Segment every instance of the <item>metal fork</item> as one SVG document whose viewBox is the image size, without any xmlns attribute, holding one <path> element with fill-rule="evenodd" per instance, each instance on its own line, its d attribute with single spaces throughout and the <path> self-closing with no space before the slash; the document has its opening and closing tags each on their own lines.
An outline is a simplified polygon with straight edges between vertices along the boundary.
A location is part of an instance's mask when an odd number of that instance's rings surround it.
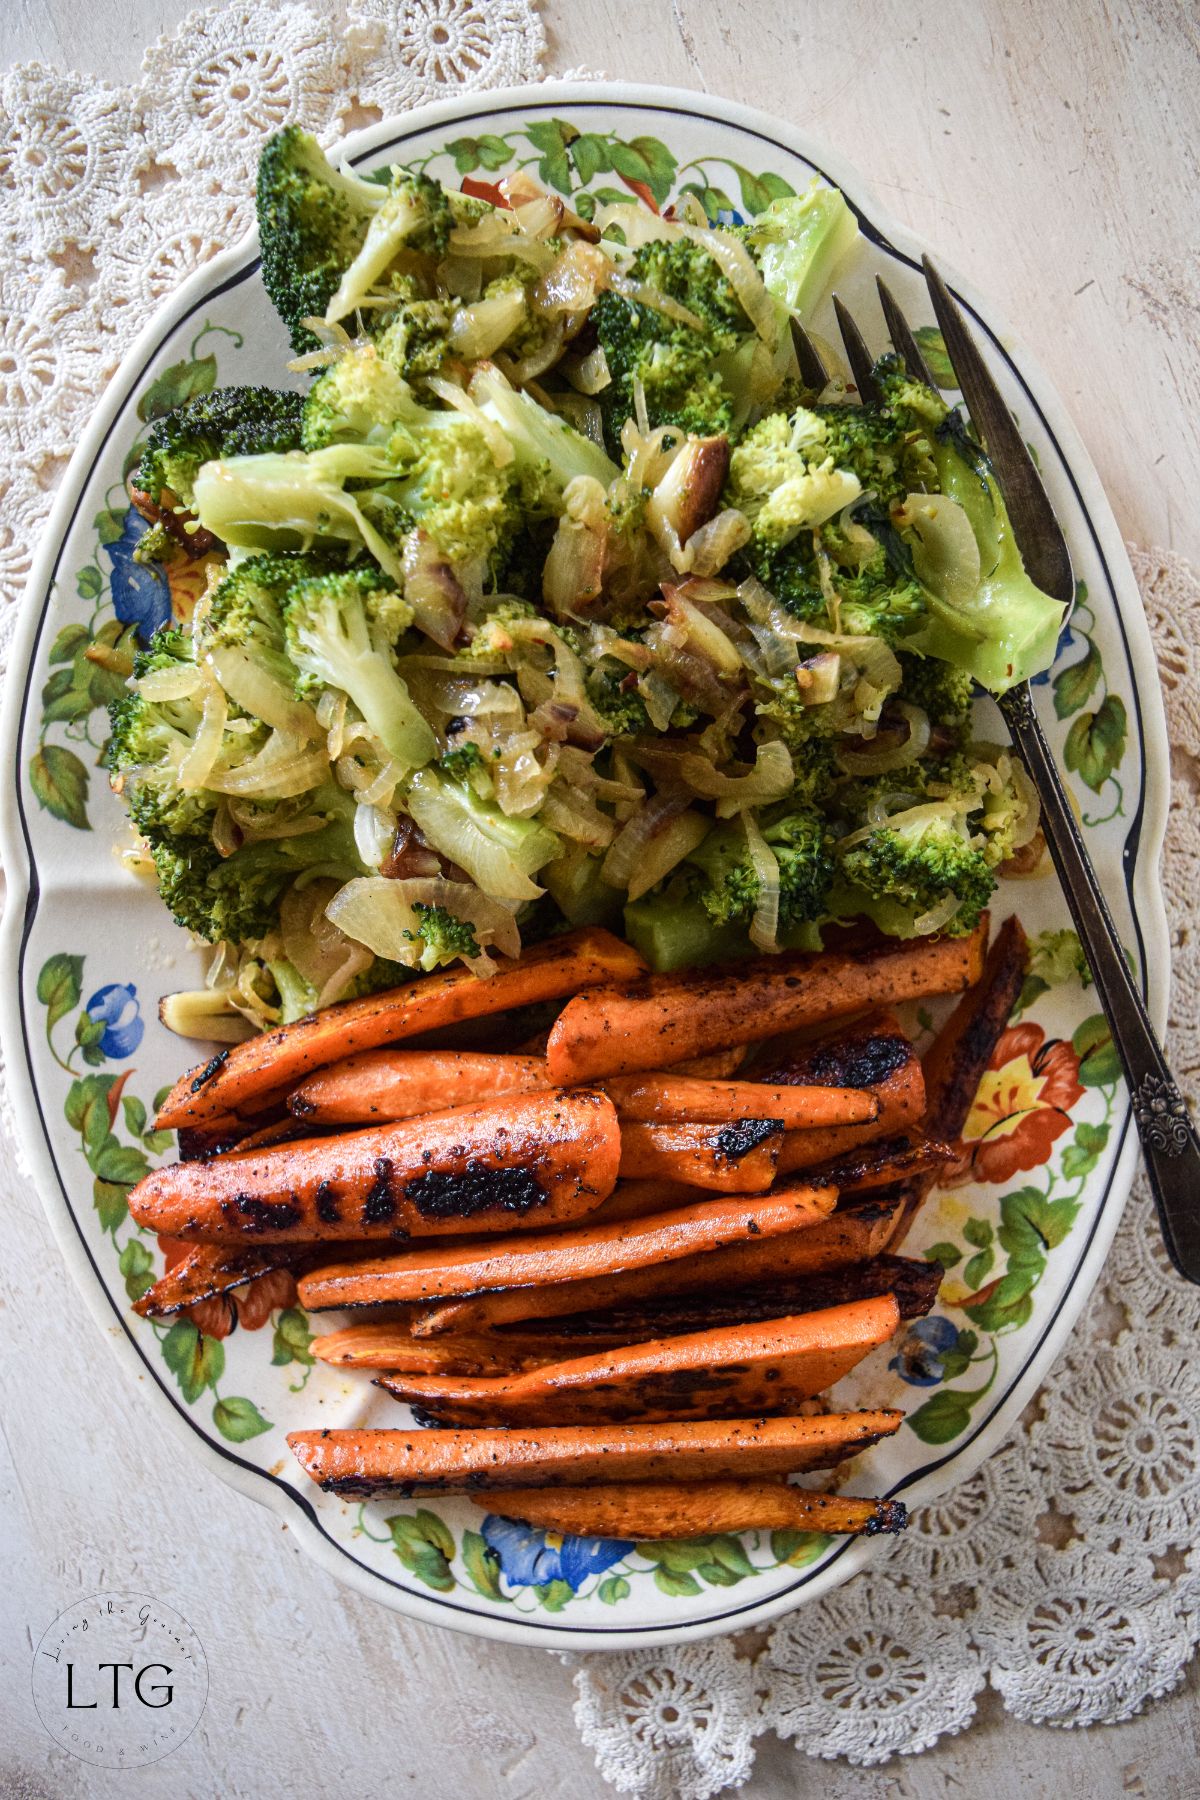
<svg viewBox="0 0 1200 1800">
<path fill-rule="evenodd" d="M 1022 682 L 997 699 L 1002 715 L 1040 799 L 1042 827 L 1106 1015 L 1128 1086 L 1166 1248 L 1175 1268 L 1189 1281 L 1200 1285 L 1200 1140 L 1131 974 L 1108 907 L 1037 714 L 1030 685 Z M 952 368 L 975 430 L 983 440 L 1029 576 L 1044 592 L 1070 606 L 1075 597 L 1068 545 L 1030 454 L 956 302 L 928 258 L 924 259 L 925 281 Z M 884 281 L 876 281 L 889 339 L 911 377 L 937 388 L 909 324 Z M 862 401 L 878 399 L 869 349 L 852 315 L 835 295 L 834 305 L 846 353 Z M 818 387 L 828 378 L 815 346 L 797 326 L 794 333 L 802 380 Z"/>
</svg>

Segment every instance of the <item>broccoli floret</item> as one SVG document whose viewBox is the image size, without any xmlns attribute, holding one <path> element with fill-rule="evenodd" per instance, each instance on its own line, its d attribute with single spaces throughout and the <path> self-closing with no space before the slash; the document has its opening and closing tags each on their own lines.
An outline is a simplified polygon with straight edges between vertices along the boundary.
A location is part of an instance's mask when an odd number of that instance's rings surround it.
<svg viewBox="0 0 1200 1800">
<path fill-rule="evenodd" d="M 437 373 L 449 351 L 448 335 L 455 304 L 442 298 L 422 296 L 412 278 L 393 282 L 393 290 L 397 292 L 397 306 L 384 315 L 387 322 L 382 326 L 377 339 L 380 354 L 406 381 Z"/>
<path fill-rule="evenodd" d="M 981 573 L 974 594 L 953 600 L 930 589 L 929 615 L 913 645 L 964 670 L 996 695 L 1041 671 L 1052 662 L 1062 621 L 1064 606 L 1038 589 L 1026 574 L 1008 514 L 983 452 L 964 429 L 960 412 L 948 409 L 940 395 L 907 377 L 895 356 L 876 364 L 876 377 L 886 401 L 901 422 L 908 420 L 926 439 L 937 480 L 928 484 L 963 508 L 978 544 Z"/>
<path fill-rule="evenodd" d="M 860 496 L 862 488 L 856 475 L 838 466 L 826 446 L 824 422 L 814 413 L 800 407 L 791 415 L 777 413 L 766 416 L 744 436 L 731 455 L 726 504 L 740 510 L 750 522 L 755 543 L 766 551 L 777 551 L 788 545 L 801 531 L 816 529 Z"/>
<path fill-rule="evenodd" d="M 427 177 L 394 170 L 387 181 L 364 179 L 333 167 L 311 135 L 293 124 L 269 139 L 260 156 L 257 185 L 257 210 L 265 287 L 298 352 L 312 349 L 318 341 L 302 322 L 309 317 L 326 317 L 333 323 L 348 315 L 383 279 L 401 248 L 436 256 L 443 255 L 454 220 L 477 211 Z"/>
<path fill-rule="evenodd" d="M 486 417 L 498 424 L 513 450 L 515 468 L 521 483 L 521 503 L 527 513 L 546 515 L 561 513 L 563 491 L 576 476 L 590 476 L 607 488 L 621 473 L 602 450 L 565 421 L 542 407 L 530 394 L 514 388 L 494 364 L 484 362 L 477 368 L 470 385 L 470 396 Z"/>
<path fill-rule="evenodd" d="M 791 312 L 806 320 L 830 281 L 836 268 L 857 240 L 858 229 L 855 217 L 838 189 L 820 185 L 815 178 L 804 194 L 779 197 L 745 227 L 742 235 L 755 256 L 768 292 Z"/>
<path fill-rule="evenodd" d="M 444 907 L 415 902 L 414 909 L 421 919 L 419 934 L 425 947 L 420 959 L 420 968 L 428 970 L 459 958 L 474 959 L 482 954 L 471 922 L 458 917 Z"/>
<path fill-rule="evenodd" d="M 814 413 L 823 426 L 822 446 L 837 468 L 852 472 L 864 491 L 872 490 L 883 509 L 904 498 L 913 486 L 908 436 L 892 412 L 885 408 L 845 404 L 815 408 Z"/>
<path fill-rule="evenodd" d="M 190 749 L 201 722 L 201 711 L 192 698 L 152 701 L 132 690 L 109 705 L 111 729 L 106 755 L 109 771 L 124 799 L 131 821 L 144 836 L 154 831 L 207 842 L 219 797 L 205 789 L 180 789 L 174 773 Z M 190 635 L 174 628 L 158 632 L 147 649 L 134 655 L 134 681 L 154 672 L 196 665 Z"/>
<path fill-rule="evenodd" d="M 600 292 L 590 314 L 612 379 L 597 395 L 609 450 L 619 456 L 622 427 L 634 414 L 633 381 L 640 379 L 651 428 L 671 424 L 688 433 L 705 437 L 729 431 L 737 414 L 744 414 L 743 396 L 754 333 L 730 282 L 704 246 L 687 240 L 647 244 L 637 252 L 627 272 L 631 278 L 683 305 L 699 322 L 699 327 L 611 291 Z"/>
<path fill-rule="evenodd" d="M 484 760 L 478 745 L 472 741 L 450 747 L 438 760 L 438 768 L 451 779 L 462 782 L 469 782 L 478 771 L 485 770 Z"/>
<path fill-rule="evenodd" d="M 287 651 L 298 673 L 297 691 L 308 697 L 330 687 L 347 695 L 389 755 L 406 772 L 419 767 L 435 756 L 436 744 L 431 727 L 416 708 L 397 669 L 394 654 L 395 641 L 411 621 L 411 612 L 395 590 L 380 581 L 375 571 L 366 567 L 300 581 L 289 589 L 283 604 Z"/>
<path fill-rule="evenodd" d="M 195 476 L 203 463 L 228 456 L 290 450 L 299 447 L 302 395 L 259 387 L 228 387 L 195 397 L 152 423 L 138 464 L 131 478 L 132 485 L 161 503 L 165 492 L 187 509 L 192 505 Z"/>
<path fill-rule="evenodd" d="M 325 821 L 321 828 L 296 836 L 246 844 L 223 859 L 210 837 L 178 837 L 154 828 L 145 833 L 155 867 L 161 896 L 178 923 L 210 942 L 227 941 L 237 943 L 261 939 L 277 926 L 279 904 L 283 894 L 300 873 L 315 866 L 346 881 L 367 873 L 355 847 L 353 824 L 354 804 L 343 791 L 330 787 L 313 797 L 310 814 Z"/>
<path fill-rule="evenodd" d="M 369 344 L 351 349 L 318 380 L 304 407 L 305 453 L 234 458 L 206 465 L 196 484 L 195 503 L 200 521 L 236 548 L 303 550 L 313 541 L 365 548 L 396 585 L 404 582 L 404 542 L 412 528 L 420 526 L 452 564 L 500 561 L 522 518 L 518 479 L 512 467 L 500 467 L 484 429 L 458 411 L 420 408 L 406 384 Z M 535 403 L 514 395 L 552 434 L 560 430 Z M 572 433 L 595 456 L 602 455 Z"/>
<path fill-rule="evenodd" d="M 933 657 L 923 657 L 902 652 L 899 657 L 903 673 L 900 691 L 901 697 L 924 711 L 932 725 L 953 734 L 957 743 L 963 737 L 970 722 L 972 705 L 973 683 L 969 674 Z"/>
<path fill-rule="evenodd" d="M 828 826 L 819 813 L 805 808 L 796 809 L 791 799 L 763 812 L 757 819 L 762 834 L 778 861 L 780 881 L 779 926 L 781 933 L 821 918 L 826 913 L 828 896 L 835 872 Z M 701 872 L 703 879 L 693 890 L 713 924 L 751 923 L 758 901 L 761 886 L 748 849 L 744 830 L 736 824 L 717 826 L 688 860 Z"/>
<path fill-rule="evenodd" d="M 587 684 L 588 696 L 605 730 L 610 737 L 639 736 L 650 730 L 649 715 L 635 685 L 623 686 L 630 674 L 628 667 L 614 658 L 606 658 L 589 673 Z"/>
<path fill-rule="evenodd" d="M 847 885 L 846 912 L 867 914 L 889 935 L 912 936 L 933 928 L 952 936 L 965 935 L 975 927 L 994 889 L 996 880 L 982 851 L 972 847 L 951 805 L 936 802 L 915 807 L 889 824 L 870 830 L 864 838 L 857 834 L 836 849 L 840 879 Z M 954 914 L 929 927 L 924 920 L 939 911 L 949 896 L 959 903 Z"/>
</svg>

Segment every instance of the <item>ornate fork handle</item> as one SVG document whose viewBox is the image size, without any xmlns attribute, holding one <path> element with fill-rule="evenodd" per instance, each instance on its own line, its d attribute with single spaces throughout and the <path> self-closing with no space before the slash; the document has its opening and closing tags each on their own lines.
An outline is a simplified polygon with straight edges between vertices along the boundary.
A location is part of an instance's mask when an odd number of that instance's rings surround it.
<svg viewBox="0 0 1200 1800">
<path fill-rule="evenodd" d="M 1020 684 L 998 702 L 1014 743 L 1042 800 L 1042 827 L 1101 1000 L 1132 1097 L 1133 1110 L 1167 1249 L 1175 1268 L 1187 1279 L 1200 1284 L 1200 1140 L 1132 978 L 1103 893 L 1085 849 L 1052 754 L 1037 717 L 1029 684 Z"/>
</svg>

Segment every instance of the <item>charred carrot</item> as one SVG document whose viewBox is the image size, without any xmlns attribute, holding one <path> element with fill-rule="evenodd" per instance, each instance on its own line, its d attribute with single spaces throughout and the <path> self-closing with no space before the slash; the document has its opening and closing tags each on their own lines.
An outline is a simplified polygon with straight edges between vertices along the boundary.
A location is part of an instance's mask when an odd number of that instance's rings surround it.
<svg viewBox="0 0 1200 1800">
<path fill-rule="evenodd" d="M 366 1497 L 385 1492 L 471 1492 L 554 1485 L 576 1486 L 624 1480 L 677 1481 L 710 1477 L 785 1474 L 833 1466 L 897 1431 L 904 1417 L 900 1411 L 878 1410 L 808 1417 L 506 1430 L 313 1429 L 289 1433 L 288 1443 L 303 1470 L 325 1490 L 347 1497 Z"/>
<path fill-rule="evenodd" d="M 133 1303 L 133 1311 L 146 1318 L 162 1318 L 242 1285 L 276 1269 L 294 1266 L 296 1252 L 288 1247 L 254 1249 L 198 1244 L 168 1270 Z"/>
<path fill-rule="evenodd" d="M 842 1154 L 806 1172 L 808 1178 L 836 1186 L 842 1196 L 864 1194 L 937 1173 L 951 1156 L 950 1146 L 941 1141 L 918 1133 L 876 1141 Z M 619 1187 L 603 1205 L 606 1209 L 619 1192 Z"/>
<path fill-rule="evenodd" d="M 695 1124 L 649 1124 L 633 1121 L 621 1124 L 620 1174 L 626 1178 L 672 1180 L 689 1186 L 729 1193 L 761 1192 L 770 1186 L 778 1168 L 783 1135 L 779 1119 L 749 1119 L 725 1125 Z"/>
<path fill-rule="evenodd" d="M 674 1072 L 682 1076 L 693 1076 L 706 1079 L 729 1079 L 740 1068 L 747 1055 L 747 1045 L 735 1045 L 674 1065 Z"/>
<path fill-rule="evenodd" d="M 902 1320 L 925 1316 L 936 1302 L 943 1271 L 938 1263 L 882 1254 L 859 1263 L 808 1274 L 785 1275 L 763 1283 L 698 1294 L 660 1296 L 609 1309 L 578 1313 L 503 1329 L 486 1340 L 531 1357 L 544 1349 L 546 1362 L 565 1360 L 587 1348 L 603 1349 L 741 1323 L 747 1324 L 819 1310 L 885 1294 L 894 1296 Z M 419 1340 L 451 1346 L 457 1338 Z"/>
<path fill-rule="evenodd" d="M 478 1332 L 535 1318 L 550 1318 L 583 1310 L 602 1310 L 665 1294 L 694 1294 L 819 1272 L 867 1259 L 882 1252 L 901 1212 L 902 1198 L 880 1196 L 817 1218 L 805 1227 L 766 1242 L 755 1236 L 676 1261 L 625 1269 L 590 1279 L 511 1291 L 488 1292 L 440 1304 L 413 1320 L 413 1335 L 432 1336 L 451 1331 Z M 706 1215 L 730 1203 L 710 1201 L 693 1210 Z M 641 1222 L 649 1229 L 657 1222 L 652 1218 Z"/>
<path fill-rule="evenodd" d="M 872 1141 L 884 1138 L 917 1123 L 925 1110 L 925 1090 L 920 1061 L 906 1039 L 900 1038 L 894 1042 L 895 1057 L 891 1067 L 870 1085 L 870 1091 L 877 1100 L 879 1109 L 874 1122 L 858 1126 L 832 1126 L 786 1133 L 780 1152 L 779 1167 L 784 1173 L 810 1168 L 853 1151 Z"/>
<path fill-rule="evenodd" d="M 352 1125 L 404 1119 L 456 1107 L 480 1104 L 504 1094 L 535 1092 L 552 1086 L 544 1057 L 430 1050 L 407 1050 L 384 1048 L 349 1058 L 316 1072 L 293 1093 L 289 1102 L 292 1113 L 310 1125 Z"/>
<path fill-rule="evenodd" d="M 623 1482 L 583 1488 L 508 1489 L 498 1507 L 503 1515 L 540 1529 L 582 1536 L 649 1541 L 756 1530 L 796 1530 L 826 1534 L 869 1535 L 899 1533 L 907 1525 L 907 1509 L 902 1501 L 817 1493 L 771 1478 L 747 1481 L 659 1482 Z M 479 1496 L 474 1502 L 486 1510 L 497 1511 L 497 1502 Z"/>
<path fill-rule="evenodd" d="M 622 1120 L 655 1123 L 688 1121 L 730 1124 L 743 1120 L 778 1119 L 784 1129 L 805 1129 L 820 1126 L 869 1123 L 877 1117 L 880 1102 L 870 1090 L 819 1085 L 772 1085 L 749 1081 L 718 1081 L 655 1073 L 610 1078 L 604 1085 Z"/>
<path fill-rule="evenodd" d="M 315 1069 L 355 1054 L 461 1021 L 579 993 L 584 989 L 636 979 L 645 966 L 635 951 L 605 930 L 589 927 L 531 947 L 517 961 L 501 965 L 495 975 L 482 980 L 463 968 L 429 975 L 396 989 L 331 1006 L 319 1013 L 230 1048 L 179 1079 L 158 1114 L 158 1128 L 175 1128 L 244 1113 L 259 1096 L 281 1087 L 293 1088 Z"/>
<path fill-rule="evenodd" d="M 581 1090 L 510 1097 L 482 1106 L 256 1152 L 236 1152 L 204 1162 L 167 1166 L 150 1173 L 130 1192 L 129 1207 L 136 1221 L 159 1233 L 218 1242 L 306 1242 L 454 1233 L 468 1223 L 472 1231 L 510 1231 L 578 1216 L 603 1199 L 615 1183 L 621 1143 L 612 1103 L 599 1092 Z"/>
<path fill-rule="evenodd" d="M 380 1377 L 379 1386 L 440 1424 L 463 1426 L 523 1426 L 634 1419 L 657 1421 L 788 1412 L 832 1386 L 874 1348 L 890 1339 L 901 1317 L 896 1301 L 889 1293 L 805 1315 L 714 1328 L 598 1352 L 508 1376 L 427 1376 L 395 1373 Z"/>
<path fill-rule="evenodd" d="M 951 1144 L 960 1138 L 976 1091 L 1023 986 L 1028 959 L 1028 941 L 1019 920 L 1012 916 L 1003 923 L 989 952 L 980 981 L 962 997 L 927 1052 L 923 1064 L 926 1093 L 925 1129 Z M 902 1245 L 919 1210 L 937 1179 L 938 1169 L 928 1169 L 914 1179 L 889 1247 Z"/>
<path fill-rule="evenodd" d="M 725 974 L 704 970 L 652 977 L 630 987 L 600 994 L 577 994 L 564 1008 L 548 1036 L 547 1058 L 553 1079 L 567 1084 L 641 1070 L 662 1068 L 716 1050 L 860 1012 L 868 1007 L 963 989 L 979 979 L 987 937 L 986 919 L 971 937 L 883 943 L 854 955 L 782 955 L 749 962 Z"/>
<path fill-rule="evenodd" d="M 312 1309 L 391 1302 L 410 1302 L 451 1296 L 563 1286 L 572 1289 L 589 1278 L 652 1266 L 748 1238 L 765 1239 L 813 1225 L 830 1211 L 836 1199 L 834 1190 L 815 1190 L 805 1184 L 792 1184 L 780 1194 L 705 1202 L 644 1220 L 621 1221 L 594 1229 L 530 1235 L 504 1242 L 480 1241 L 411 1251 L 312 1271 L 302 1279 L 301 1302 Z"/>
<path fill-rule="evenodd" d="M 491 1336 L 415 1339 L 404 1325 L 368 1323 L 313 1337 L 309 1348 L 319 1361 L 341 1368 L 382 1370 L 398 1374 L 475 1376 L 508 1374 L 542 1363 L 562 1360 L 564 1352 L 559 1344 L 526 1347 Z"/>
</svg>

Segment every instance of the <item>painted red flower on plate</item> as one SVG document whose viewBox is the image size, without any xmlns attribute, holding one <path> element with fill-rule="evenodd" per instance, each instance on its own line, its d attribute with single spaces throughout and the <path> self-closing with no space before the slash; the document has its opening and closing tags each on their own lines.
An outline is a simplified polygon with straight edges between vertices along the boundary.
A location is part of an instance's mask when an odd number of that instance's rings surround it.
<svg viewBox="0 0 1200 1800">
<path fill-rule="evenodd" d="M 1079 1061 L 1068 1040 L 1047 1040 L 1040 1025 L 1024 1023 L 1007 1028 L 1000 1038 L 979 1085 L 951 1163 L 941 1178 L 944 1185 L 959 1185 L 969 1180 L 1000 1184 L 1021 1172 L 1035 1169 L 1049 1160 L 1055 1141 L 1071 1127 L 1070 1110 L 1085 1092 L 1078 1081 Z"/>
</svg>

